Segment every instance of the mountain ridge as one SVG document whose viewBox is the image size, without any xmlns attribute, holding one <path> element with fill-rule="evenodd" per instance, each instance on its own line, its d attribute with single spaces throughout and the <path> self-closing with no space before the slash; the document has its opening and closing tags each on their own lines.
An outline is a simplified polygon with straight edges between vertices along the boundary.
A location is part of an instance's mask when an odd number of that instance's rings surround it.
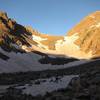
<svg viewBox="0 0 100 100">
<path fill-rule="evenodd" d="M 78 33 L 79 37 L 79 38 L 76 42 L 76 44 L 80 46 L 82 51 L 89 52 L 87 51 L 92 50 L 92 55 L 93 53 L 94 57 L 100 57 L 100 11 L 97 11 L 95 12 L 91 14 L 90 14 L 86 17 L 79 23 L 73 28 L 68 32 L 68 36 L 69 36 L 75 33 Z"/>
<path fill-rule="evenodd" d="M 55 36 L 44 34 L 41 33 L 35 30 L 30 27 L 26 27 L 19 24 L 16 21 L 9 18 L 8 19 L 7 13 L 3 12 L 0 12 L 0 44 L 4 44 L 0 46 L 6 48 L 8 47 L 9 49 L 9 45 L 11 47 L 17 48 L 15 47 L 22 49 L 22 51 L 29 52 L 37 51 L 48 54 L 59 55 L 63 55 L 67 57 L 74 57 L 80 59 L 89 59 L 97 57 L 100 57 L 100 49 L 99 45 L 100 43 L 99 39 L 100 35 L 99 36 L 100 27 L 99 29 L 100 15 L 100 11 L 97 11 L 89 15 L 85 18 L 77 25 L 69 31 L 67 36 Z M 95 43 L 94 41 L 94 37 L 96 38 Z M 93 34 L 95 35 L 90 35 Z M 14 44 L 13 46 L 11 45 Z M 95 22 L 96 21 L 98 22 Z M 88 37 L 90 38 L 87 38 Z M 5 46 L 6 44 L 6 47 Z"/>
</svg>

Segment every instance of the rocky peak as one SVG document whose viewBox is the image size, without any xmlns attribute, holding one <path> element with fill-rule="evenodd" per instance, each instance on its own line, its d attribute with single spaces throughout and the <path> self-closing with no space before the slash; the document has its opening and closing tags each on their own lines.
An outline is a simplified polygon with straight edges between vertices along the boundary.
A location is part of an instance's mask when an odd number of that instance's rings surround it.
<svg viewBox="0 0 100 100">
<path fill-rule="evenodd" d="M 6 12 L 4 12 L 0 11 L 0 18 L 2 18 L 8 20 L 8 17 Z"/>
<path fill-rule="evenodd" d="M 25 27 L 19 24 L 15 21 L 7 16 L 7 13 L 3 12 L 0 12 L 0 46 L 4 49 L 8 50 L 10 48 L 11 50 L 13 46 L 12 45 L 12 44 L 19 45 L 19 44 L 23 45 L 26 44 L 24 45 L 29 45 L 28 41 L 24 38 L 28 37 L 26 36 L 31 34 L 26 30 L 26 28 Z"/>
<path fill-rule="evenodd" d="M 1 11 L 0 14 L 0 31 L 4 32 L 5 33 L 9 33 L 11 29 L 12 30 L 14 28 L 14 24 L 17 23 L 15 21 L 9 18 L 8 19 L 7 13 Z"/>
<path fill-rule="evenodd" d="M 68 32 L 68 35 L 71 35 L 75 33 L 76 31 L 77 33 L 80 32 L 81 33 L 82 32 L 90 27 L 92 27 L 92 25 L 98 24 L 100 21 L 100 11 L 97 11 L 95 12 L 91 14 L 90 14 L 81 21 L 79 22 L 81 23 L 79 23 Z"/>
</svg>

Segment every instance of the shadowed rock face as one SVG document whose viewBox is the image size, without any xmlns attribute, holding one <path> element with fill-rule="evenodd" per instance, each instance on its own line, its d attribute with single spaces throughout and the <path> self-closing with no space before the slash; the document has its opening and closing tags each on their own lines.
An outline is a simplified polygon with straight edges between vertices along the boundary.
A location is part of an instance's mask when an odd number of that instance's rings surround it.
<svg viewBox="0 0 100 100">
<path fill-rule="evenodd" d="M 26 35 L 30 35 L 29 32 L 27 32 L 26 28 L 25 28 L 21 25 L 17 23 L 13 20 L 9 18 L 8 17 L 6 13 L 4 12 L 0 12 L 0 42 L 1 46 L 2 44 L 10 46 L 8 45 L 12 45 L 10 44 L 13 43 L 18 44 L 18 42 L 24 45 L 24 44 L 28 45 L 28 43 L 25 39 L 24 36 Z"/>
<path fill-rule="evenodd" d="M 73 28 L 68 32 L 68 36 L 70 36 L 76 33 L 78 33 L 79 38 L 75 41 L 76 44 L 80 46 L 81 50 L 85 51 L 86 52 L 92 51 L 92 53 L 94 56 L 95 57 L 99 57 L 100 55 L 100 11 L 97 11 L 93 13 L 84 18 L 84 19 Z"/>
</svg>

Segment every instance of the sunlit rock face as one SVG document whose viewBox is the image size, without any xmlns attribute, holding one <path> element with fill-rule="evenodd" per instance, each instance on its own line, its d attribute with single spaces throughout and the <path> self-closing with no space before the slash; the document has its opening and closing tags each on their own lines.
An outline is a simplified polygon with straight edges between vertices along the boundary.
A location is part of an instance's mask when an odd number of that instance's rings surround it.
<svg viewBox="0 0 100 100">
<path fill-rule="evenodd" d="M 100 57 L 100 11 L 97 11 L 93 13 L 84 18 L 84 19 L 73 28 L 68 32 L 68 36 L 72 36 L 73 34 L 78 33 L 78 37 L 79 37 L 75 42 L 75 44 L 79 46 L 81 50 L 87 53 L 91 52 L 92 54 L 91 58 L 92 57 Z"/>
<path fill-rule="evenodd" d="M 100 11 L 98 11 L 90 15 L 85 18 L 78 24 L 72 29 L 69 31 L 67 36 L 54 36 L 41 33 L 35 30 L 28 26 L 23 26 L 19 24 L 15 21 L 9 18 L 8 17 L 6 13 L 2 12 L 0 12 L 0 43 L 4 49 L 6 48 L 6 49 L 10 48 L 10 51 L 17 49 L 17 53 L 19 49 L 22 50 L 24 50 L 26 52 L 31 52 L 38 51 L 47 54 L 58 55 L 62 55 L 66 57 L 74 57 L 80 59 L 89 59 L 95 57 L 100 57 Z M 5 46 L 6 44 L 6 47 Z"/>
</svg>

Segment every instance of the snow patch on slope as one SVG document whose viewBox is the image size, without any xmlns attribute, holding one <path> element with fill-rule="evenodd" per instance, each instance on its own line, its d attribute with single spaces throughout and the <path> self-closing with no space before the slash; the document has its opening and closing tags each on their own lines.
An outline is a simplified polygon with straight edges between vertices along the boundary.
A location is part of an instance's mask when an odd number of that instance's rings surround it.
<svg viewBox="0 0 100 100">
<path fill-rule="evenodd" d="M 86 53 L 82 51 L 81 50 L 79 46 L 75 44 L 75 41 L 79 38 L 78 33 L 73 34 L 75 35 L 70 36 L 66 36 L 65 35 L 64 40 L 58 40 L 55 45 L 56 49 L 56 51 L 70 57 L 74 57 L 80 59 L 85 59 L 83 58 L 88 59 L 92 57 L 92 52 L 91 51 L 87 53 Z"/>
<path fill-rule="evenodd" d="M 98 23 L 97 23 L 96 27 L 99 28 L 100 26 L 100 22 Z"/>
<path fill-rule="evenodd" d="M 63 89 L 67 87 L 73 78 L 77 78 L 80 76 L 78 75 L 65 75 L 63 76 L 53 77 L 43 79 L 45 78 L 43 78 L 35 80 L 31 80 L 31 85 L 30 83 L 24 84 L 20 86 L 19 84 L 11 85 L 4 85 L 0 86 L 0 96 L 2 96 L 2 94 L 6 92 L 8 88 L 13 87 L 17 89 L 23 90 L 22 91 L 22 93 L 27 94 L 34 96 L 41 95 L 45 95 L 48 91 L 49 93 L 54 91 L 57 90 Z M 41 84 L 36 84 L 36 82 L 38 82 Z"/>
<path fill-rule="evenodd" d="M 27 84 L 23 86 L 15 87 L 19 89 L 26 88 L 24 89 L 23 89 L 23 93 L 28 94 L 30 94 L 34 96 L 39 95 L 44 95 L 48 92 L 50 92 L 64 88 L 66 88 L 72 79 L 73 78 L 78 77 L 78 75 L 71 75 L 67 76 L 67 75 L 63 77 L 62 77 L 57 81 L 59 82 L 54 82 L 56 81 L 55 78 L 56 77 L 53 77 L 46 79 L 45 80 L 45 81 L 46 82 L 42 82 L 39 84 L 34 84 L 33 82 L 32 86 L 30 86 Z M 42 79 L 40 79 L 40 81 L 44 80 L 45 79 Z"/>
<path fill-rule="evenodd" d="M 95 24 L 90 26 L 90 28 L 99 28 L 100 26 L 100 22 Z"/>
<path fill-rule="evenodd" d="M 42 38 L 38 36 L 34 35 L 32 35 L 33 40 L 37 42 L 44 41 L 42 40 L 47 40 L 47 38 Z"/>
<path fill-rule="evenodd" d="M 95 16 L 91 15 L 88 17 L 90 17 L 94 19 L 95 19 Z"/>
<path fill-rule="evenodd" d="M 78 38 L 79 38 L 77 34 L 79 33 L 77 33 L 71 36 L 66 36 L 64 37 L 64 41 L 60 40 L 59 39 L 55 45 L 56 49 L 56 50 L 60 51 L 58 50 L 62 51 L 63 48 L 63 52 L 66 52 L 66 47 L 67 49 L 67 50 L 70 54 L 70 51 L 73 51 L 74 53 L 75 50 L 79 50 L 81 48 L 74 43 Z M 71 53 L 72 53 L 72 52 L 71 52 Z"/>
<path fill-rule="evenodd" d="M 38 51 L 46 54 L 57 55 L 63 55 L 67 57 L 72 57 L 80 59 L 88 59 L 92 58 L 92 51 L 90 51 L 87 53 L 81 50 L 81 49 L 76 43 L 75 45 L 75 41 L 79 39 L 79 37 L 78 33 L 76 33 L 70 36 L 66 36 L 65 35 L 64 40 L 57 40 L 55 44 L 55 50 L 50 50 L 48 47 L 48 46 L 42 44 L 41 41 L 46 40 L 46 38 L 42 39 L 39 38 L 39 42 L 38 39 L 37 41 L 38 37 L 36 37 L 35 41 L 39 44 L 36 46 L 32 44 L 31 45 L 30 49 L 29 47 L 22 47 L 25 51 L 30 52 L 36 50 L 34 51 Z"/>
<path fill-rule="evenodd" d="M 33 42 L 34 41 L 38 43 L 38 47 L 43 48 L 47 50 L 48 50 L 48 46 L 42 44 L 41 41 L 44 41 L 48 39 L 46 38 L 42 38 L 38 36 L 34 35 L 32 35 Z"/>
<path fill-rule="evenodd" d="M 39 61 L 37 61 L 43 57 L 39 55 L 31 52 L 25 53 L 21 53 L 7 52 L 3 51 L 0 47 L 0 52 L 8 56 L 9 57 L 10 57 L 7 61 L 0 59 L 0 73 L 4 73 L 3 72 L 7 73 L 12 72 L 10 73 L 16 72 L 20 72 L 20 71 L 24 72 L 29 71 L 41 71 L 49 69 L 49 70 L 53 70 L 66 68 L 82 64 L 89 62 L 86 60 L 82 60 L 70 62 L 66 64 L 62 65 L 58 65 L 44 64 L 39 63 Z"/>
</svg>

